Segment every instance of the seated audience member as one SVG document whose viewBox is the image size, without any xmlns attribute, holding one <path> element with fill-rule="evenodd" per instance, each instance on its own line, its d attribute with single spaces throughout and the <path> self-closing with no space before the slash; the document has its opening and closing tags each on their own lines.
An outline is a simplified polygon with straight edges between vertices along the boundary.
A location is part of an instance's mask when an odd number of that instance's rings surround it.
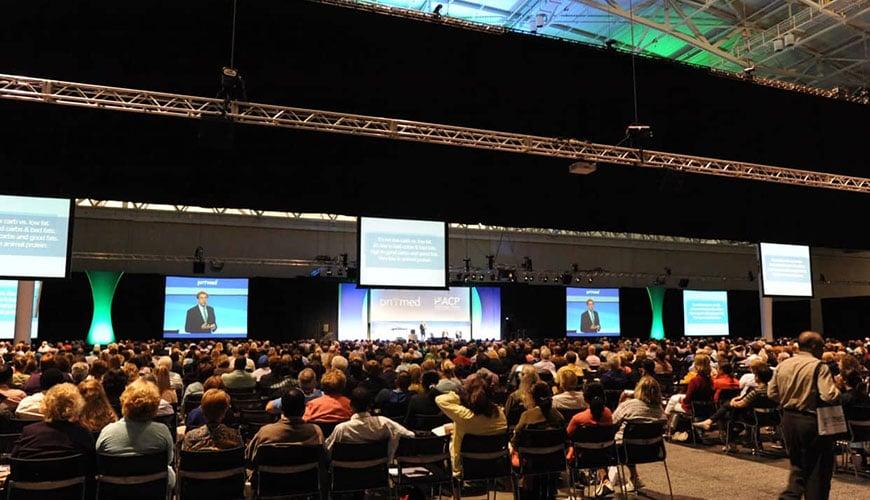
<svg viewBox="0 0 870 500">
<path fill-rule="evenodd" d="M 136 380 L 127 387 L 120 397 L 121 402 L 123 418 L 104 427 L 97 440 L 96 445 L 97 452 L 108 455 L 122 456 L 152 454 L 160 452 L 167 454 L 170 488 L 174 487 L 175 475 L 172 467 L 174 454 L 174 442 L 167 426 L 154 420 L 160 403 L 159 391 L 154 383 L 144 380 Z"/>
<path fill-rule="evenodd" d="M 350 400 L 342 394 L 346 380 L 345 375 L 339 370 L 330 370 L 323 375 L 321 382 L 321 387 L 324 394 L 320 397 L 307 402 L 303 419 L 307 422 L 335 423 L 344 421 L 349 419 L 353 413 L 350 406 Z"/>
<path fill-rule="evenodd" d="M 290 369 L 289 361 L 274 356 L 269 362 L 270 366 L 269 373 L 262 376 L 258 383 L 261 392 L 271 398 L 280 397 L 288 388 L 296 386 L 298 383 Z"/>
<path fill-rule="evenodd" d="M 233 365 L 233 371 L 221 375 L 225 386 L 227 390 L 242 390 L 255 388 L 257 383 L 254 376 L 246 371 L 248 358 L 242 356 L 235 359 Z"/>
<path fill-rule="evenodd" d="M 643 376 L 634 389 L 633 396 L 624 400 L 613 413 L 612 418 L 613 424 L 620 426 L 620 430 L 617 434 L 617 440 L 622 441 L 622 429 L 626 422 L 654 422 L 663 420 L 664 416 L 661 405 L 662 397 L 661 389 L 657 381 L 652 376 Z M 630 478 L 625 486 L 627 491 L 636 491 L 644 486 L 639 477 L 636 466 L 629 465 Z"/>
<path fill-rule="evenodd" d="M 739 389 L 739 380 L 732 376 L 734 366 L 730 363 L 721 363 L 719 369 L 717 376 L 713 378 L 714 398 L 714 402 L 719 402 L 719 396 L 722 390 Z"/>
<path fill-rule="evenodd" d="M 463 439 L 466 434 L 479 435 L 494 435 L 506 432 L 507 422 L 505 415 L 501 408 L 494 403 L 490 397 L 486 383 L 479 379 L 470 383 L 464 402 L 455 391 L 436 397 L 436 403 L 442 411 L 452 422 L 452 436 L 450 449 L 454 474 L 461 475 L 461 460 L 460 453 Z"/>
<path fill-rule="evenodd" d="M 587 386 L 585 395 L 588 403 L 588 408 L 573 416 L 567 427 L 568 437 L 572 436 L 578 427 L 590 425 L 608 425 L 612 423 L 612 412 L 605 406 L 605 395 L 603 386 L 597 382 L 592 382 Z"/>
<path fill-rule="evenodd" d="M 670 363 L 667 358 L 666 352 L 663 350 L 658 350 L 654 361 L 655 365 L 654 369 L 654 373 L 659 374 L 669 374 L 673 373 L 673 369 Z"/>
<path fill-rule="evenodd" d="M 99 359 L 95 359 L 92 363 L 89 368 L 88 379 L 94 380 L 101 381 L 103 377 L 109 368 L 107 363 Z"/>
<path fill-rule="evenodd" d="M 552 401 L 553 407 L 558 410 L 562 409 L 567 410 L 581 410 L 586 408 L 587 404 L 582 391 L 577 390 L 578 382 L 578 377 L 575 371 L 566 367 L 558 369 L 557 376 L 558 384 L 560 392 L 554 396 Z M 574 354 L 570 352 L 567 354 Z"/>
<path fill-rule="evenodd" d="M 423 415 L 437 415 L 441 413 L 439 407 L 435 403 L 435 398 L 441 393 L 436 389 L 440 376 L 437 371 L 431 370 L 423 373 L 421 383 L 425 391 L 421 394 L 415 394 L 410 399 L 404 421 L 404 426 L 412 430 L 432 430 L 430 429 L 424 429 L 417 421 L 418 416 Z"/>
<path fill-rule="evenodd" d="M 43 421 L 25 426 L 20 437 L 10 453 L 13 458 L 33 459 L 48 458 L 78 454 L 82 454 L 90 465 L 94 463 L 95 451 L 93 434 L 77 423 L 84 409 L 84 400 L 74 385 L 67 383 L 60 383 L 45 392 L 41 402 Z"/>
<path fill-rule="evenodd" d="M 350 419 L 337 425 L 324 444 L 325 448 L 330 451 L 335 443 L 361 443 L 381 441 L 385 439 L 389 440 L 388 454 L 391 460 L 400 437 L 414 437 L 414 433 L 406 429 L 400 424 L 386 417 L 371 415 L 370 411 L 374 402 L 372 394 L 364 388 L 357 387 L 352 393 L 350 403 L 354 413 Z M 400 377 L 406 372 L 399 372 Z"/>
<path fill-rule="evenodd" d="M 441 364 L 440 379 L 436 389 L 441 393 L 444 394 L 451 392 L 460 392 L 462 388 L 462 382 L 455 374 L 455 364 L 449 360 L 444 360 Z"/>
<path fill-rule="evenodd" d="M 841 404 L 848 419 L 850 413 L 855 407 L 862 406 L 870 406 L 870 397 L 867 392 L 867 386 L 862 380 L 860 372 L 856 370 L 841 371 L 836 381 L 841 393 Z"/>
<path fill-rule="evenodd" d="M 358 385 L 366 389 L 373 394 L 378 394 L 382 390 L 387 388 L 385 381 L 381 378 L 382 370 L 381 365 L 375 360 L 368 360 L 363 366 L 363 378 Z"/>
<path fill-rule="evenodd" d="M 54 356 L 52 353 L 46 352 L 38 361 L 38 367 L 34 365 L 34 369 L 23 385 L 22 389 L 28 394 L 34 394 L 42 391 L 40 383 L 41 374 L 46 370 L 56 368 Z"/>
<path fill-rule="evenodd" d="M 202 395 L 205 391 L 204 384 L 208 379 L 214 375 L 214 365 L 207 362 L 199 364 L 196 368 L 196 380 L 188 385 L 184 390 L 182 398 L 182 406 L 186 401 L 189 395 Z"/>
<path fill-rule="evenodd" d="M 186 432 L 183 440 L 182 449 L 186 451 L 214 451 L 235 448 L 242 446 L 242 440 L 239 431 L 226 426 L 223 422 L 230 405 L 230 398 L 225 392 L 219 389 L 210 389 L 203 395 L 200 408 L 206 424 Z"/>
<path fill-rule="evenodd" d="M 200 405 L 190 411 L 187 416 L 185 422 L 187 431 L 208 424 L 202 412 L 201 402 Z M 225 388 L 221 376 L 215 375 L 206 380 L 203 386 L 205 391 L 216 389 L 222 390 Z M 232 424 L 232 412 L 225 416 L 225 422 L 228 424 Z"/>
<path fill-rule="evenodd" d="M 18 405 L 27 395 L 24 391 L 12 387 L 13 369 L 11 365 L 6 364 L 4 365 L 0 365 L 0 396 L 4 397 L 2 404 L 6 406 L 11 412 L 15 412 Z"/>
<path fill-rule="evenodd" d="M 534 405 L 532 408 L 526 410 L 522 413 L 518 422 L 513 431 L 512 444 L 516 449 L 516 440 L 519 433 L 525 428 L 536 429 L 560 429 L 565 427 L 564 419 L 561 414 L 552 407 L 552 391 L 546 383 L 542 382 L 537 382 L 532 389 L 532 394 Z"/>
<path fill-rule="evenodd" d="M 128 380 L 126 373 L 117 369 L 110 369 L 103 377 L 101 381 L 105 393 L 110 404 L 118 417 L 121 417 L 121 408 L 120 397 L 126 388 Z"/>
<path fill-rule="evenodd" d="M 587 355 L 585 361 L 588 366 L 590 370 L 597 371 L 601 364 L 601 359 L 596 354 L 596 350 L 595 346 L 591 345 L 587 349 Z"/>
<path fill-rule="evenodd" d="M 513 427 L 519 420 L 520 416 L 525 410 L 534 406 L 532 395 L 532 389 L 536 383 L 540 381 L 539 377 L 535 368 L 531 365 L 523 365 L 520 372 L 519 379 L 519 385 L 517 389 L 509 395 L 504 407 L 508 425 Z"/>
<path fill-rule="evenodd" d="M 711 429 L 713 423 L 715 423 L 725 430 L 729 438 L 730 446 L 724 449 L 727 452 L 732 452 L 736 450 L 736 443 L 730 439 L 733 431 L 731 423 L 736 420 L 738 411 L 749 409 L 756 407 L 758 403 L 769 401 L 767 395 L 767 384 L 771 380 L 773 373 L 771 369 L 765 365 L 759 367 L 754 370 L 756 379 L 753 389 L 744 396 L 739 396 L 721 405 L 711 417 L 703 421 L 692 424 L 696 427 L 706 431 Z"/>
<path fill-rule="evenodd" d="M 253 459 L 259 446 L 265 444 L 293 443 L 305 445 L 323 444 L 323 434 L 321 430 L 316 424 L 306 423 L 302 417 L 306 405 L 304 395 L 299 389 L 291 388 L 281 399 L 281 405 L 282 417 L 278 422 L 265 425 L 260 428 L 248 445 L 246 451 L 246 456 L 249 461 Z"/>
<path fill-rule="evenodd" d="M 78 389 L 84 400 L 84 406 L 78 423 L 92 433 L 99 432 L 107 425 L 117 421 L 117 417 L 114 410 L 111 406 L 101 383 L 97 380 L 93 379 L 83 381 L 79 384 Z"/>
<path fill-rule="evenodd" d="M 605 390 L 612 391 L 621 391 L 627 388 L 628 384 L 628 377 L 621 365 L 620 358 L 615 355 L 611 355 L 611 356 L 605 365 L 605 369 L 600 378 L 601 379 L 601 383 Z"/>
<path fill-rule="evenodd" d="M 170 371 L 164 366 L 159 366 L 155 371 L 155 377 L 157 385 L 161 395 L 161 399 L 171 404 L 178 404 L 178 399 L 176 391 L 172 386 L 170 378 Z"/>
<path fill-rule="evenodd" d="M 408 404 L 412 395 L 417 394 L 409 390 L 412 380 L 410 368 L 409 370 L 398 372 L 395 382 L 396 386 L 393 390 L 383 389 L 375 395 L 374 402 L 375 407 L 379 409 L 382 414 L 389 417 L 404 416 L 407 411 Z"/>
<path fill-rule="evenodd" d="M 714 393 L 711 376 L 711 369 L 710 358 L 705 354 L 695 354 L 693 362 L 693 369 L 695 376 L 690 379 L 685 394 L 677 394 L 671 397 L 666 407 L 665 412 L 666 417 L 670 417 L 673 413 L 692 415 L 692 402 L 712 402 Z M 672 439 L 679 441 L 685 441 L 689 437 L 687 432 L 676 432 L 672 434 Z"/>
<path fill-rule="evenodd" d="M 157 363 L 157 368 L 166 368 L 170 381 L 170 385 L 173 390 L 181 391 L 183 388 L 183 379 L 181 375 L 173 370 L 173 362 L 171 356 L 161 356 Z"/>
<path fill-rule="evenodd" d="M 299 374 L 298 378 L 299 388 L 302 392 L 305 398 L 306 403 L 314 399 L 321 397 L 323 393 L 317 386 L 316 374 L 314 370 L 310 368 L 304 368 Z M 273 414 L 282 414 L 282 398 L 276 398 L 266 404 L 266 411 Z"/>
<path fill-rule="evenodd" d="M 767 363 L 759 358 L 757 358 L 749 364 L 750 372 L 742 375 L 739 381 L 739 387 L 741 390 L 741 395 L 744 395 L 755 387 L 756 373 L 757 369 L 763 366 L 767 366 Z"/>
<path fill-rule="evenodd" d="M 17 418 L 25 420 L 42 420 L 42 402 L 46 392 L 56 385 L 60 384 L 64 382 L 63 374 L 56 368 L 48 368 L 40 374 L 38 381 L 42 390 L 22 399 L 19 403 L 15 412 Z"/>
<path fill-rule="evenodd" d="M 156 417 L 162 417 L 172 415 L 176 413 L 174 406 L 167 400 L 163 398 L 161 393 L 158 409 L 156 413 Z M 154 384 L 158 389 L 160 393 L 160 389 L 157 383 L 157 379 L 154 374 L 149 373 L 138 378 L 135 380 L 142 380 Z"/>
<path fill-rule="evenodd" d="M 70 375 L 72 380 L 71 383 L 77 385 L 83 381 L 88 377 L 89 371 L 89 365 L 85 362 L 75 362 L 71 367 Z"/>
</svg>

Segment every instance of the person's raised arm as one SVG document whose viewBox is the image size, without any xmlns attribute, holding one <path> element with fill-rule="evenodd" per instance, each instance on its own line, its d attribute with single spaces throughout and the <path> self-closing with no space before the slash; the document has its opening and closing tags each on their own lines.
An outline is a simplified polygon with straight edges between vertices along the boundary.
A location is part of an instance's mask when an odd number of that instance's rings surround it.
<svg viewBox="0 0 870 500">
<path fill-rule="evenodd" d="M 469 409 L 463 406 L 462 405 L 459 397 L 455 392 L 451 392 L 436 397 L 435 402 L 436 404 L 448 418 L 454 421 L 459 420 L 468 420 L 474 417 L 474 413 Z"/>
</svg>

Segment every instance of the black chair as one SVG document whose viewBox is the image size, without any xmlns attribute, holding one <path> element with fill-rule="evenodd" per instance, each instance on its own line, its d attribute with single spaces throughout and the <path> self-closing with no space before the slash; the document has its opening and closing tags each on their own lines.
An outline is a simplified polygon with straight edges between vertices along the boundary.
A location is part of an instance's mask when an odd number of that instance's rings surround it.
<svg viewBox="0 0 870 500">
<path fill-rule="evenodd" d="M 177 413 L 171 413 L 173 414 L 162 416 L 157 416 L 152 419 L 153 422 L 160 423 L 167 427 L 172 437 L 172 442 L 175 443 L 177 442 Z"/>
<path fill-rule="evenodd" d="M 532 483 L 536 498 L 555 498 L 557 491 L 557 481 L 561 474 L 567 470 L 566 449 L 566 432 L 564 428 L 554 429 L 545 429 L 523 428 L 517 434 L 515 440 L 519 461 L 518 476 L 526 482 Z"/>
<path fill-rule="evenodd" d="M 845 416 L 849 433 L 849 441 L 845 444 L 843 457 L 844 463 L 848 463 L 853 470 L 856 478 L 858 477 L 858 471 L 852 459 L 851 443 L 859 443 L 870 442 L 870 406 L 863 405 L 846 408 Z"/>
<path fill-rule="evenodd" d="M 97 500 L 123 500 L 127 499 L 144 500 L 152 500 L 165 498 L 168 492 L 168 457 L 166 451 L 152 454 L 121 456 L 97 454 L 96 496 Z"/>
<path fill-rule="evenodd" d="M 622 443 L 618 446 L 620 466 L 633 465 L 658 462 L 663 463 L 669 488 L 670 499 L 673 500 L 673 492 L 666 460 L 666 450 L 663 437 L 664 427 L 664 422 L 635 422 L 629 421 L 624 426 Z"/>
<path fill-rule="evenodd" d="M 442 412 L 437 414 L 415 414 L 410 416 L 410 420 L 405 422 L 405 427 L 410 430 L 419 431 L 431 431 L 431 430 L 449 422 L 449 420 Z"/>
<path fill-rule="evenodd" d="M 385 402 L 381 404 L 380 411 L 380 415 L 389 418 L 394 421 L 400 423 L 404 423 L 404 419 L 406 415 L 409 403 L 407 399 L 400 403 Z"/>
<path fill-rule="evenodd" d="M 623 392 L 623 390 L 605 390 L 605 406 L 612 411 L 614 411 L 618 405 Z"/>
<path fill-rule="evenodd" d="M 781 436 L 781 414 L 777 403 L 766 397 L 761 397 L 751 409 L 751 417 L 742 421 L 747 428 L 751 435 L 753 447 L 752 454 L 764 454 L 763 442 L 761 434 L 761 429 L 765 427 L 771 427 L 775 429 L 777 435 Z"/>
<path fill-rule="evenodd" d="M 319 445 L 279 444 L 265 444 L 257 447 L 252 464 L 253 472 L 251 481 L 254 499 L 295 497 L 311 497 L 319 499 L 322 495 L 320 466 L 323 456 L 323 447 Z"/>
<path fill-rule="evenodd" d="M 570 422 L 576 414 L 577 415 L 582 410 L 578 409 L 557 409 L 563 418 L 566 424 Z"/>
<path fill-rule="evenodd" d="M 448 438 L 439 436 L 418 436 L 413 438 L 401 437 L 394 458 L 395 474 L 391 471 L 396 486 L 400 491 L 404 486 L 424 487 L 429 489 L 430 493 L 429 497 L 434 497 L 434 492 L 436 485 L 438 493 L 437 498 L 441 498 L 442 486 L 449 485 L 453 496 L 452 472 L 448 450 Z"/>
<path fill-rule="evenodd" d="M 33 420 L 14 418 L 10 418 L 5 423 L 5 433 L 14 433 L 21 434 L 25 426 L 27 426 L 38 422 L 42 420 Z"/>
<path fill-rule="evenodd" d="M 176 485 L 176 491 L 179 500 L 203 498 L 226 500 L 243 499 L 246 474 L 244 448 L 239 447 L 220 451 L 180 451 L 179 456 Z"/>
<path fill-rule="evenodd" d="M 709 419 L 716 412 L 716 406 L 712 400 L 699 400 L 691 402 L 692 414 L 690 417 L 690 423 L 697 423 Z M 693 444 L 697 445 L 698 441 L 698 431 L 695 427 L 690 425 L 689 432 L 691 433 Z M 703 445 L 703 436 L 702 434 L 701 439 Z"/>
<path fill-rule="evenodd" d="M 718 406 L 722 406 L 726 404 L 732 400 L 740 395 L 741 391 L 740 389 L 723 389 L 719 391 L 719 395 L 717 403 Z"/>
<path fill-rule="evenodd" d="M 308 423 L 314 424 L 319 426 L 323 434 L 324 440 L 328 438 L 332 433 L 337 425 L 342 422 L 319 422 L 313 421 Z"/>
<path fill-rule="evenodd" d="M 202 397 L 202 393 L 197 394 L 190 394 L 184 399 L 182 407 L 183 414 L 185 418 L 191 411 L 200 406 Z"/>
<path fill-rule="evenodd" d="M 487 497 L 498 479 L 509 478 L 511 485 L 511 490 L 514 491 L 508 444 L 508 436 L 506 432 L 494 435 L 484 435 L 464 434 L 459 454 L 461 462 L 461 481 L 477 481 L 484 482 L 487 486 Z M 456 491 L 461 495 L 461 482 Z"/>
<path fill-rule="evenodd" d="M 340 494 L 355 493 L 370 490 L 384 490 L 389 492 L 390 488 L 388 469 L 388 450 L 389 440 L 363 443 L 334 443 L 331 452 L 331 460 L 329 466 L 331 482 L 330 488 L 331 494 Z"/>
<path fill-rule="evenodd" d="M 668 397 L 672 396 L 675 392 L 675 378 L 673 373 L 657 373 L 652 375 L 661 387 L 663 397 Z"/>
<path fill-rule="evenodd" d="M 22 434 L 19 433 L 11 433 L 7 434 L 0 434 L 0 463 L 8 463 L 9 456 L 15 444 Z"/>
<path fill-rule="evenodd" d="M 619 427 L 615 425 L 603 425 L 601 426 L 584 426 L 577 428 L 571 437 L 573 452 L 573 461 L 570 465 L 569 472 L 571 496 L 576 498 L 576 486 L 580 478 L 591 471 L 591 477 L 587 477 L 584 487 L 593 486 L 598 482 L 595 474 L 598 469 L 613 466 L 618 466 L 619 461 L 615 435 Z M 624 486 L 621 474 L 621 470 L 617 468 L 620 479 L 620 485 Z"/>
<path fill-rule="evenodd" d="M 245 441 L 252 439 L 259 429 L 265 425 L 277 422 L 278 416 L 269 413 L 264 410 L 242 410 L 240 413 L 240 433 Z"/>
<path fill-rule="evenodd" d="M 6 500 L 30 500 L 67 499 L 80 498 L 84 500 L 86 496 L 86 486 L 87 466 L 84 455 L 77 454 L 65 457 L 38 459 L 28 459 L 10 458 L 10 474 L 6 483 Z"/>
</svg>

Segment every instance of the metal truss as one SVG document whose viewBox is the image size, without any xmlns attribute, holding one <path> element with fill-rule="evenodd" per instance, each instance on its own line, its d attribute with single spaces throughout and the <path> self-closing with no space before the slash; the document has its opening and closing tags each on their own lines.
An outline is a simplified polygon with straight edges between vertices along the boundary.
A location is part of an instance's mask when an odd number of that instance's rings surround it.
<svg viewBox="0 0 870 500">
<path fill-rule="evenodd" d="M 599 144 L 579 140 L 528 135 L 379 117 L 313 110 L 276 105 L 232 101 L 228 103 L 218 99 L 50 80 L 0 74 L 0 98 L 12 100 L 187 118 L 222 117 L 240 123 L 444 145 L 608 164 L 662 169 L 730 178 L 865 193 L 870 193 L 870 179 L 860 177 L 770 166 L 758 164 Z"/>
</svg>

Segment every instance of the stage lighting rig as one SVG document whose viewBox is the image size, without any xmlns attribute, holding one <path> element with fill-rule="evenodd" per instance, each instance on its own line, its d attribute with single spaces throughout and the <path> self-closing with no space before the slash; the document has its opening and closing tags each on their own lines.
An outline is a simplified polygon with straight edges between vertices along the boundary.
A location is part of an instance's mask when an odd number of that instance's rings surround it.
<svg viewBox="0 0 870 500">
<path fill-rule="evenodd" d="M 588 175 L 593 173 L 597 171 L 597 164 L 598 163 L 580 160 L 574 162 L 569 165 L 569 173 L 579 175 Z"/>
<path fill-rule="evenodd" d="M 245 82 L 237 69 L 224 66 L 221 72 L 221 87 L 217 97 L 224 100 L 225 109 L 228 109 L 231 101 L 247 101 Z"/>
<path fill-rule="evenodd" d="M 437 4 L 433 11 L 433 18 L 437 20 L 440 20 L 442 16 L 441 12 L 443 8 L 443 4 Z"/>
<path fill-rule="evenodd" d="M 647 141 L 653 137 L 652 128 L 648 125 L 635 123 L 628 126 L 626 130 L 626 136 L 631 142 L 633 146 L 639 149 L 644 149 Z"/>
</svg>

